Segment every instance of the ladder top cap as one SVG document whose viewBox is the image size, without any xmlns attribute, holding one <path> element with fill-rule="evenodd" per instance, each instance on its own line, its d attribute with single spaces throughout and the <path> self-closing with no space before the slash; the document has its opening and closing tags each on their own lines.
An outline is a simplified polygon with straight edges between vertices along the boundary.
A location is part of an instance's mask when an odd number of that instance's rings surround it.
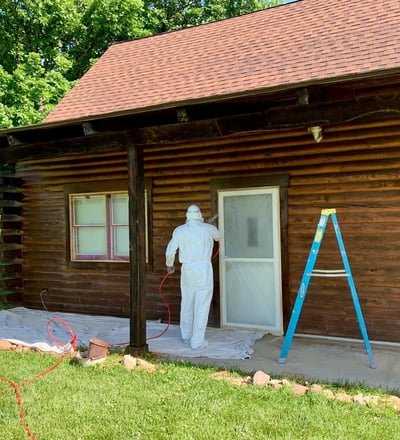
<svg viewBox="0 0 400 440">
<path fill-rule="evenodd" d="M 322 209 L 321 212 L 322 215 L 327 215 L 334 214 L 336 213 L 336 209 L 334 208 L 330 209 Z"/>
</svg>

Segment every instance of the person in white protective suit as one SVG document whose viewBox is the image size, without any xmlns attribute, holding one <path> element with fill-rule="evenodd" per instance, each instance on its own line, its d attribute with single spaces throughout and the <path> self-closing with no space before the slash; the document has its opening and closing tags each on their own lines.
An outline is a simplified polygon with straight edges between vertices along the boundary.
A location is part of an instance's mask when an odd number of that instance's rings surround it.
<svg viewBox="0 0 400 440">
<path fill-rule="evenodd" d="M 173 232 L 172 237 L 166 249 L 166 264 L 168 273 L 172 274 L 175 270 L 174 265 L 176 252 L 179 248 L 179 261 L 181 265 L 181 277 L 180 281 L 181 295 L 180 328 L 183 342 L 190 345 L 192 349 L 204 348 L 208 345 L 205 336 L 213 290 L 213 273 L 211 260 L 214 241 L 219 241 L 223 236 L 216 226 L 204 222 L 201 211 L 197 205 L 190 205 L 186 213 L 186 223 L 176 228 Z"/>
</svg>

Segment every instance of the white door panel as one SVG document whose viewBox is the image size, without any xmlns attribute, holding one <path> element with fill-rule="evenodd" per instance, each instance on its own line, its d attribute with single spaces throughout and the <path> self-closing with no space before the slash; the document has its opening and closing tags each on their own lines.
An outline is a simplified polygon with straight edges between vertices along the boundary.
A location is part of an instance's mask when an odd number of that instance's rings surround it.
<svg viewBox="0 0 400 440">
<path fill-rule="evenodd" d="M 279 204 L 279 188 L 219 191 L 219 213 L 220 217 L 219 226 L 224 235 L 221 245 L 220 257 L 222 326 L 234 328 L 248 328 L 264 330 L 273 333 L 282 334 L 281 286 Z"/>
</svg>

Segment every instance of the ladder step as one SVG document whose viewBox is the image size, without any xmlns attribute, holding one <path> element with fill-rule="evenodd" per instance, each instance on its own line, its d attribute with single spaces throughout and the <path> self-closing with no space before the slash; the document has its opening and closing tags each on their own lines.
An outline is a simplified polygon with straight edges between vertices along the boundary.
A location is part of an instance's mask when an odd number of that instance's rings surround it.
<svg viewBox="0 0 400 440">
<path fill-rule="evenodd" d="M 313 274 L 314 272 L 317 273 L 346 273 L 345 269 L 328 270 L 317 269 L 313 269 Z"/>
<path fill-rule="evenodd" d="M 347 277 L 351 275 L 352 274 L 347 273 L 344 269 L 332 270 L 324 270 L 314 269 L 311 273 L 307 273 L 307 276 L 328 277 Z"/>
</svg>

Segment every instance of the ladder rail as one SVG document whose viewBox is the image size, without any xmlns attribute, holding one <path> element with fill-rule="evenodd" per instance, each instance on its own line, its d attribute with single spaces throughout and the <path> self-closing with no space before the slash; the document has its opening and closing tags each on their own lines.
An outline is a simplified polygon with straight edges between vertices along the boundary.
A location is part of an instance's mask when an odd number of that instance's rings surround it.
<svg viewBox="0 0 400 440">
<path fill-rule="evenodd" d="M 314 237 L 299 288 L 286 334 L 281 351 L 280 357 L 278 361 L 280 364 L 285 362 L 289 352 L 300 315 L 304 302 L 310 281 L 309 273 L 312 273 L 324 234 L 327 222 L 327 218 L 325 215 L 321 214 Z"/>
<path fill-rule="evenodd" d="M 370 362 L 370 366 L 373 370 L 375 367 L 375 363 L 364 319 L 359 300 L 350 265 L 347 256 L 345 249 L 343 240 L 337 218 L 335 213 L 331 214 L 333 223 L 335 227 L 335 231 L 337 240 L 339 244 L 339 248 L 341 251 L 341 255 L 342 259 L 345 269 L 348 274 L 348 282 L 354 306 L 360 329 L 363 339 L 365 348 Z"/>
</svg>

